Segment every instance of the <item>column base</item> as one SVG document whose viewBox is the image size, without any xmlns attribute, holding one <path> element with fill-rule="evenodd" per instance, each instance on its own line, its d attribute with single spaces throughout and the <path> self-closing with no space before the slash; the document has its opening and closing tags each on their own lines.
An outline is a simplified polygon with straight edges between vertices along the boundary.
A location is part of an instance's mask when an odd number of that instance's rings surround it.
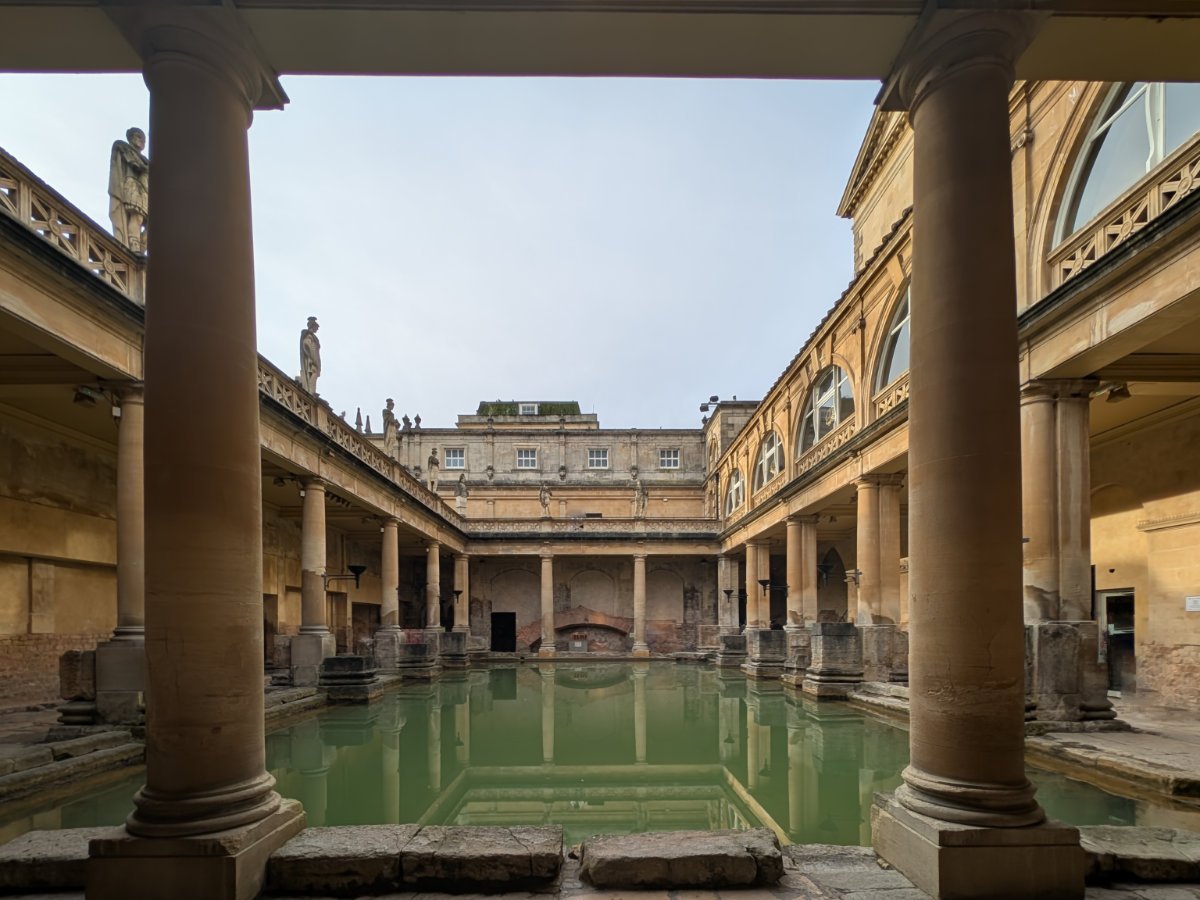
<svg viewBox="0 0 1200 900">
<path fill-rule="evenodd" d="M 336 641 L 333 633 L 327 632 L 302 633 L 292 636 L 291 645 L 291 673 L 293 686 L 314 686 L 319 683 L 322 660 L 336 655 Z"/>
<path fill-rule="evenodd" d="M 299 801 L 283 800 L 277 812 L 250 826 L 201 836 L 178 838 L 140 838 L 129 835 L 122 829 L 114 829 L 113 837 L 90 841 L 87 874 L 87 900 L 157 900 L 166 896 L 176 900 L 249 900 L 258 896 L 264 885 L 267 863 L 270 855 L 305 827 L 305 813 Z"/>
<path fill-rule="evenodd" d="M 556 655 L 556 648 L 553 646 L 543 646 L 539 648 L 537 655 L 539 659 L 553 659 Z"/>
<path fill-rule="evenodd" d="M 747 642 L 745 636 L 739 633 L 730 633 L 719 635 L 719 649 L 714 661 L 715 665 L 721 669 L 727 669 L 740 668 L 747 658 Z"/>
<path fill-rule="evenodd" d="M 873 846 L 878 855 L 933 897 L 1002 900 L 1014 897 L 1027 897 L 1042 900 L 1073 900 L 1084 897 L 1085 858 L 1076 828 L 1056 822 L 1017 828 L 992 828 L 958 825 L 918 814 L 900 805 L 891 794 L 877 794 L 871 811 Z"/>
<path fill-rule="evenodd" d="M 139 638 L 131 635 L 97 645 L 95 653 L 96 679 L 96 711 L 99 721 L 110 724 L 135 725 L 144 724 L 144 694 L 146 678 L 144 642 Z"/>
<path fill-rule="evenodd" d="M 638 658 L 648 658 L 650 655 L 650 650 L 648 646 L 645 642 L 635 642 L 632 647 L 631 656 Z"/>
<path fill-rule="evenodd" d="M 462 670 L 468 668 L 469 664 L 467 645 L 468 634 L 464 631 L 442 632 L 439 639 L 439 646 L 441 662 L 444 669 L 451 670 Z"/>
<path fill-rule="evenodd" d="M 385 627 L 376 632 L 374 638 L 374 653 L 378 669 L 385 672 L 395 672 L 398 668 L 398 662 L 401 654 L 400 647 L 408 642 L 404 631 L 398 628 Z"/>
<path fill-rule="evenodd" d="M 747 649 L 749 657 L 741 667 L 744 674 L 749 678 L 759 680 L 777 680 L 783 673 L 787 649 L 785 632 L 771 629 L 756 629 L 747 633 Z"/>
</svg>

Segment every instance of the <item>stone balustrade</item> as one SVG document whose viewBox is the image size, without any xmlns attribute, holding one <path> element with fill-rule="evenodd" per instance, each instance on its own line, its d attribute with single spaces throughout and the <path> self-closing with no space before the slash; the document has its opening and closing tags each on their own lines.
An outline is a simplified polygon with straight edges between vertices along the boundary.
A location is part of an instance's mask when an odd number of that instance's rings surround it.
<svg viewBox="0 0 1200 900">
<path fill-rule="evenodd" d="M 8 215 L 55 247 L 62 253 L 138 304 L 144 306 L 145 258 L 128 249 L 4 150 L 0 149 L 0 211 Z"/>
<path fill-rule="evenodd" d="M 667 533 L 716 540 L 720 523 L 710 518 L 681 518 L 659 519 L 627 518 L 585 518 L 579 517 L 557 518 L 542 517 L 515 519 L 471 519 L 467 521 L 468 530 L 473 537 L 518 537 L 532 535 L 547 536 L 619 534 L 629 536 Z"/>
</svg>

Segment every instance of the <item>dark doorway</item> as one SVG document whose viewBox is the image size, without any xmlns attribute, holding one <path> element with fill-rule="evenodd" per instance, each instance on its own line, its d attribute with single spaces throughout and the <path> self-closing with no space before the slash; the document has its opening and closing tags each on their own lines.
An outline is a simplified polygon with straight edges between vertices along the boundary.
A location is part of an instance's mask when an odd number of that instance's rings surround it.
<svg viewBox="0 0 1200 900">
<path fill-rule="evenodd" d="M 1124 694 L 1136 691 L 1137 678 L 1136 671 L 1134 614 L 1135 599 L 1133 590 L 1104 592 L 1097 595 L 1102 614 L 1101 625 L 1105 632 L 1104 639 L 1109 671 L 1109 691 Z"/>
<path fill-rule="evenodd" d="M 351 652 L 358 653 L 368 644 L 380 625 L 380 606 L 371 604 L 352 603 L 352 621 Z"/>
<path fill-rule="evenodd" d="M 491 650 L 495 652 L 516 652 L 516 612 L 492 612 L 491 617 Z"/>
</svg>

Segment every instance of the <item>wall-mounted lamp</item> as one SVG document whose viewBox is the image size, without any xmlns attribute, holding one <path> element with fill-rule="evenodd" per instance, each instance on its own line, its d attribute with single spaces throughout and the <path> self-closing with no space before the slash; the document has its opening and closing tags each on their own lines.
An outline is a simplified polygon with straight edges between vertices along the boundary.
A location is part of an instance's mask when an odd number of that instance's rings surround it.
<svg viewBox="0 0 1200 900">
<path fill-rule="evenodd" d="M 356 590 L 360 585 L 360 580 L 361 576 L 367 569 L 366 565 L 356 564 L 346 566 L 351 574 L 343 574 L 335 575 L 323 574 L 323 585 L 326 590 L 328 589 L 328 584 L 333 581 L 354 579 Z"/>
<path fill-rule="evenodd" d="M 74 389 L 73 403 L 86 407 L 94 407 L 100 395 L 95 389 L 81 384 Z"/>
<path fill-rule="evenodd" d="M 1107 392 L 1105 401 L 1109 403 L 1119 402 L 1131 398 L 1131 393 L 1127 383 L 1120 383 L 1112 386 Z"/>
<path fill-rule="evenodd" d="M 846 571 L 846 583 L 855 585 L 856 587 L 860 585 L 860 579 L 863 571 L 856 569 Z"/>
<path fill-rule="evenodd" d="M 706 402 L 700 403 L 699 409 L 702 413 L 706 413 L 710 411 L 711 406 L 719 404 L 720 401 L 718 395 L 711 395 Z"/>
<path fill-rule="evenodd" d="M 768 595 L 767 594 L 771 584 L 770 579 L 759 579 L 758 582 L 762 588 L 764 596 Z"/>
</svg>

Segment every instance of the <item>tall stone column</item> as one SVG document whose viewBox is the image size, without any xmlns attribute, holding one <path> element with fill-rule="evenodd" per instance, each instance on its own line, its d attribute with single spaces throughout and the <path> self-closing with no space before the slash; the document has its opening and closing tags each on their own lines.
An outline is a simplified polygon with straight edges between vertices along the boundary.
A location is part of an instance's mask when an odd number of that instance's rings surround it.
<svg viewBox="0 0 1200 900">
<path fill-rule="evenodd" d="M 761 627 L 759 616 L 759 599 L 761 592 L 761 587 L 757 582 L 759 575 L 758 552 L 759 548 L 757 542 L 747 541 L 745 548 L 744 586 L 746 598 L 746 608 L 744 634 Z"/>
<path fill-rule="evenodd" d="M 150 98 L 150 138 L 154 151 L 155 222 L 150 232 L 145 335 L 145 648 L 147 664 L 146 784 L 136 794 L 124 835 L 91 842 L 87 894 L 92 900 L 154 898 L 249 898 L 260 893 L 268 854 L 303 827 L 303 811 L 295 801 L 282 801 L 265 766 L 263 681 L 261 472 L 252 236 L 247 132 L 253 106 L 272 79 L 236 33 L 208 27 L 229 21 L 227 12 L 138 9 L 129 28 L 143 57 Z"/>
<path fill-rule="evenodd" d="M 132 640 L 140 643 L 144 640 L 145 608 L 145 524 L 144 501 L 144 394 L 142 384 L 121 389 L 119 393 L 119 418 L 117 442 L 117 625 L 112 637 L 114 641 Z"/>
<path fill-rule="evenodd" d="M 375 656 L 379 667 L 389 671 L 397 669 L 403 635 L 399 625 L 399 568 L 398 519 L 389 516 L 381 527 L 381 624 L 375 635 Z"/>
<path fill-rule="evenodd" d="M 145 581 L 144 469 L 143 464 L 144 407 L 143 386 L 139 384 L 123 388 L 118 393 L 117 478 L 116 519 L 117 541 L 117 624 L 111 639 L 96 647 L 96 710 L 100 721 L 119 724 L 141 724 L 143 699 L 146 682 L 144 645 Z"/>
<path fill-rule="evenodd" d="M 901 787 L 875 818 L 874 846 L 880 854 L 933 896 L 1083 896 L 1082 857 L 1075 829 L 1041 825 L 1045 817 L 1024 770 L 1024 685 L 1021 595 L 1020 425 L 1018 413 L 1016 295 L 1008 99 L 1013 80 L 1013 61 L 1028 37 L 1031 19 L 1016 13 L 953 13 L 929 18 L 901 62 L 895 91 L 909 108 L 914 132 L 914 210 L 911 354 L 920 363 L 911 369 L 909 476 L 911 562 L 910 759 Z"/>
<path fill-rule="evenodd" d="M 469 556 L 463 553 L 455 554 L 454 563 L 454 582 L 455 598 L 453 631 L 460 632 L 469 632 L 469 589 Z"/>
<path fill-rule="evenodd" d="M 1058 444 L 1058 509 L 1060 618 L 1067 621 L 1092 620 L 1092 584 L 1090 535 L 1091 521 L 1090 498 L 1091 494 L 1089 430 L 1090 416 L 1090 390 L 1096 386 L 1092 381 L 1061 382 L 1056 409 Z"/>
<path fill-rule="evenodd" d="M 801 684 L 811 660 L 811 626 L 815 624 L 817 603 L 816 530 L 817 515 L 789 517 L 786 523 L 787 587 L 787 622 L 785 626 L 787 653 L 781 677 L 785 683 L 797 686 Z"/>
<path fill-rule="evenodd" d="M 856 621 L 858 625 L 872 625 L 881 623 L 879 516 L 879 483 L 874 477 L 866 477 L 856 480 L 857 531 L 857 551 L 856 558 L 858 603 Z"/>
<path fill-rule="evenodd" d="M 1024 620 L 1030 624 L 1058 619 L 1059 597 L 1056 436 L 1054 391 L 1044 382 L 1032 382 L 1023 386 L 1020 398 L 1022 471 L 1022 526 L 1024 542 L 1023 580 Z"/>
<path fill-rule="evenodd" d="M 552 657 L 556 651 L 556 637 L 554 615 L 554 606 L 553 555 L 549 548 L 544 548 L 541 554 L 541 568 L 540 591 L 542 626 L 541 641 L 539 656 Z"/>
<path fill-rule="evenodd" d="M 299 631 L 291 640 L 291 676 L 293 685 L 316 685 L 319 681 L 320 668 L 324 659 L 336 654 L 336 640 L 327 624 L 327 600 L 324 577 L 326 572 L 327 555 L 325 506 L 326 498 L 326 484 L 319 478 L 302 479 L 301 560 L 301 623 Z"/>
<path fill-rule="evenodd" d="M 736 596 L 736 563 L 725 555 L 720 555 L 717 562 L 718 614 L 719 634 L 738 634 Z M 727 589 L 732 593 L 726 594 Z"/>
<path fill-rule="evenodd" d="M 791 632 L 803 628 L 805 624 L 803 604 L 803 574 L 806 562 L 804 557 L 803 526 L 799 518 L 793 516 L 786 519 L 786 588 L 787 618 L 784 630 Z"/>
<path fill-rule="evenodd" d="M 634 656 L 649 656 L 649 649 L 646 639 L 646 554 L 638 553 L 633 556 L 633 645 L 632 652 Z"/>
<path fill-rule="evenodd" d="M 431 540 L 427 548 L 426 583 L 425 593 L 426 605 L 426 628 L 433 630 L 441 630 L 440 546 L 439 541 Z"/>
<path fill-rule="evenodd" d="M 902 476 L 891 476 L 880 480 L 878 495 L 879 525 L 879 578 L 880 620 L 883 624 L 898 625 L 900 621 L 900 565 L 902 541 L 900 507 L 900 496 L 902 488 Z"/>
</svg>

